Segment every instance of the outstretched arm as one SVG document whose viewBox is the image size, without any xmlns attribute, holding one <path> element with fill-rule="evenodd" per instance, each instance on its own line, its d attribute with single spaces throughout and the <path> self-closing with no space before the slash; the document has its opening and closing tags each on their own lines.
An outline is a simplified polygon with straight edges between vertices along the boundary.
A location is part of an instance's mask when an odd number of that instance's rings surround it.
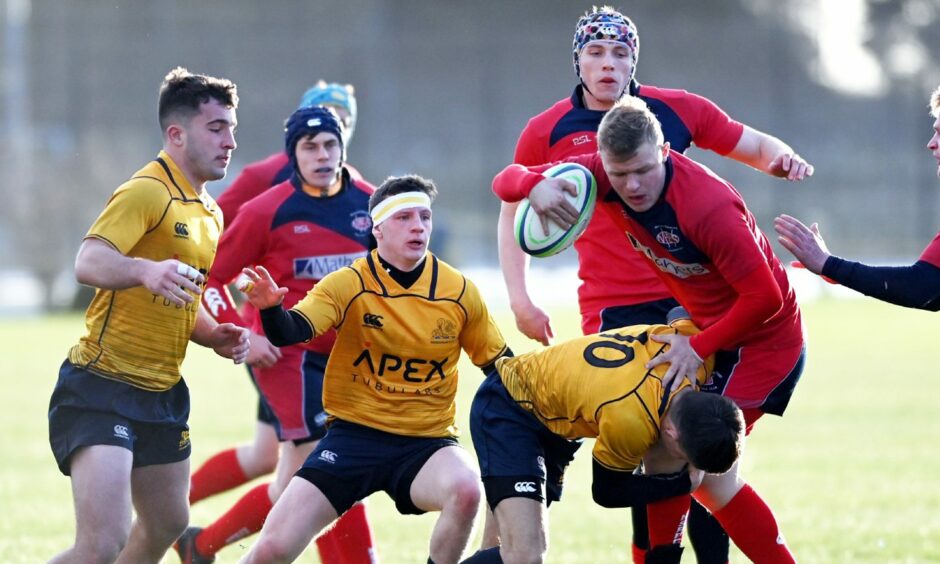
<svg viewBox="0 0 940 564">
<path fill-rule="evenodd" d="M 780 243 L 811 271 L 864 294 L 896 305 L 933 311 L 940 311 L 940 268 L 928 262 L 921 260 L 909 266 L 872 266 L 830 255 L 815 223 L 808 227 L 797 219 L 787 215 L 781 215 L 775 219 L 774 225 Z"/>
<path fill-rule="evenodd" d="M 783 178 L 793 181 L 800 181 L 814 174 L 814 167 L 793 150 L 790 146 L 778 138 L 745 125 L 739 142 L 727 156 L 772 176 Z"/>
</svg>

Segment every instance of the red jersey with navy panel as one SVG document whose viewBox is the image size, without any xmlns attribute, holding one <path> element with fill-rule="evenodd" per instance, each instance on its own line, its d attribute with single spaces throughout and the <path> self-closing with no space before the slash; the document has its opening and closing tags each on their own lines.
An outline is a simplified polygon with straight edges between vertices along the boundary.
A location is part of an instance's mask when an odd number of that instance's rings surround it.
<svg viewBox="0 0 940 564">
<path fill-rule="evenodd" d="M 670 293 L 663 284 L 642 262 L 642 258 L 622 246 L 609 244 L 623 237 L 621 231 L 606 214 L 595 214 L 586 230 L 574 245 L 579 255 L 579 302 L 586 332 L 594 332 L 599 329 L 599 314 L 604 308 L 644 303 L 669 297 Z M 658 88 L 634 83 L 630 85 L 629 94 L 643 99 L 661 123 L 665 139 L 677 152 L 683 152 L 693 143 L 698 147 L 724 155 L 733 150 L 742 135 L 744 125 L 732 119 L 710 100 L 683 90 Z M 560 101 L 528 122 L 517 143 L 514 162 L 527 167 L 564 160 L 572 156 L 596 153 L 597 128 L 606 112 L 591 110 L 584 106 L 582 88 L 579 84 L 571 97 Z M 610 272 L 625 273 L 611 277 Z"/>
<path fill-rule="evenodd" d="M 663 192 L 656 204 L 646 212 L 635 212 L 627 207 L 613 190 L 598 153 L 567 158 L 589 168 L 597 180 L 599 209 L 594 214 L 606 216 L 616 228 L 616 237 L 607 242 L 641 258 L 646 270 L 658 276 L 703 331 L 690 340 L 696 352 L 703 358 L 717 351 L 746 346 L 781 349 L 799 347 L 803 341 L 800 312 L 783 267 L 752 215 L 735 189 L 704 166 L 671 150 L 665 162 L 666 172 Z M 517 200 L 527 195 L 542 178 L 541 174 L 549 165 L 526 168 L 510 165 L 495 178 L 494 188 Z"/>
<path fill-rule="evenodd" d="M 283 302 L 286 309 L 303 298 L 316 283 L 329 273 L 351 264 L 358 258 L 365 256 L 374 244 L 371 232 L 372 223 L 368 211 L 368 200 L 375 187 L 363 180 L 354 180 L 344 166 L 342 188 L 336 195 L 319 198 L 305 193 L 295 177 L 271 188 L 243 205 L 232 223 L 223 234 L 209 280 L 204 302 L 212 315 L 221 322 L 229 321 L 245 325 L 239 317 L 225 286 L 238 277 L 245 266 L 263 265 L 279 284 L 290 289 Z M 328 355 L 335 340 L 335 332 L 331 330 L 303 345 L 307 349 Z M 248 320 L 252 331 L 263 334 L 259 316 L 252 311 L 252 319 Z"/>
</svg>

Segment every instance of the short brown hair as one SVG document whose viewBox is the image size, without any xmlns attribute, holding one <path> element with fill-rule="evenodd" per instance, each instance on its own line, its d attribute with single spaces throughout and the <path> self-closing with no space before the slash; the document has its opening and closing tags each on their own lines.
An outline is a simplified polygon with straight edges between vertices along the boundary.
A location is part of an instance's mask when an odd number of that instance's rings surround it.
<svg viewBox="0 0 940 564">
<path fill-rule="evenodd" d="M 689 391 L 674 399 L 668 415 L 675 424 L 679 435 L 678 440 L 679 444 L 693 466 L 709 473 L 723 473 L 730 469 L 740 456 L 743 441 L 745 426 L 742 412 L 732 401 L 722 396 L 710 393 Z"/>
<path fill-rule="evenodd" d="M 166 75 L 160 88 L 159 94 L 158 113 L 161 130 L 165 132 L 173 118 L 187 120 L 199 112 L 200 105 L 214 99 L 224 106 L 237 109 L 238 101 L 236 85 L 227 79 L 192 73 L 183 67 L 176 67 Z"/>
<path fill-rule="evenodd" d="M 405 175 L 397 177 L 388 177 L 375 191 L 369 198 L 369 208 L 370 212 L 377 205 L 389 197 L 402 193 L 409 192 L 421 192 L 427 194 L 432 204 L 438 193 L 438 191 L 433 181 L 417 175 Z"/>
<path fill-rule="evenodd" d="M 931 111 L 931 115 L 935 117 L 940 117 L 940 85 L 932 94 L 930 98 L 929 107 Z"/>
<path fill-rule="evenodd" d="M 627 159 L 632 158 L 643 144 L 650 142 L 660 145 L 664 139 L 660 124 L 656 117 L 641 99 L 631 96 L 624 96 L 608 111 L 602 120 L 598 129 L 597 142 L 599 149 L 618 159 Z"/>
</svg>

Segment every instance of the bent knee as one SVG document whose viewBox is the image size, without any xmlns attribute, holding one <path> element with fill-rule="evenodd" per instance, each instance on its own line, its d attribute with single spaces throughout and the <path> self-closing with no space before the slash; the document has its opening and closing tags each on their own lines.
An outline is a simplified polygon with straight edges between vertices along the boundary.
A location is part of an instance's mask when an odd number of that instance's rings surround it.
<svg viewBox="0 0 940 564">
<path fill-rule="evenodd" d="M 450 503 L 455 511 L 463 515 L 467 515 L 471 518 L 475 517 L 478 510 L 482 496 L 482 485 L 479 479 L 474 475 L 472 475 L 455 483 L 451 491 L 451 496 Z"/>
<path fill-rule="evenodd" d="M 271 563 L 288 562 L 292 561 L 295 557 L 287 545 L 278 541 L 273 538 L 266 538 L 262 536 L 252 549 L 250 557 L 248 561 L 255 563 Z"/>
<path fill-rule="evenodd" d="M 102 531 L 103 534 L 98 534 L 88 539 L 79 539 L 76 544 L 72 553 L 76 562 L 100 563 L 109 563 L 114 562 L 128 541 L 128 535 L 112 534 L 107 534 Z"/>
</svg>

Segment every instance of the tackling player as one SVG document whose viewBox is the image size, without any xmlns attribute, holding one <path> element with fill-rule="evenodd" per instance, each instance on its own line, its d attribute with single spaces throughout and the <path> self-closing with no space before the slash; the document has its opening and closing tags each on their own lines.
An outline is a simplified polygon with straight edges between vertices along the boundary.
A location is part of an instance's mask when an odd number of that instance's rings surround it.
<svg viewBox="0 0 940 564">
<path fill-rule="evenodd" d="M 912 265 L 903 267 L 873 266 L 846 260 L 830 254 L 815 223 L 809 228 L 797 219 L 787 215 L 782 215 L 775 219 L 775 229 L 779 235 L 779 241 L 786 248 L 809 270 L 869 296 L 897 305 L 932 311 L 940 311 L 940 231 L 922 252 L 918 260 Z M 931 95 L 929 105 L 934 120 L 933 133 L 926 147 L 938 162 L 938 176 L 940 176 L 940 86 Z"/>
<path fill-rule="evenodd" d="M 518 139 L 513 161 L 526 167 L 555 162 L 572 156 L 597 152 L 596 131 L 606 111 L 625 94 L 643 98 L 661 123 L 665 138 L 676 152 L 685 152 L 692 144 L 743 163 L 771 175 L 798 181 L 813 174 L 813 168 L 782 140 L 736 121 L 710 100 L 687 91 L 640 84 L 635 78 L 639 49 L 638 30 L 631 20 L 607 5 L 583 16 L 577 22 L 572 45 L 574 69 L 579 82 L 570 97 L 563 99 L 530 120 Z M 608 243 L 622 236 L 615 223 L 603 214 L 595 214 L 584 234 L 573 244 L 578 254 L 580 284 L 578 296 L 584 334 L 635 324 L 663 323 L 667 312 L 677 304 L 661 281 L 642 264 L 642 258 L 627 249 Z M 529 257 L 517 246 L 512 233 L 517 202 L 504 202 L 501 207 L 498 232 L 500 263 L 517 326 L 524 335 L 547 345 L 553 336 L 549 316 L 530 299 L 526 284 Z M 689 519 L 690 535 L 700 561 L 723 563 L 728 559 L 727 539 L 706 512 L 695 506 Z M 565 204 L 561 191 L 543 194 L 543 199 L 531 200 L 536 211 L 563 226 L 574 222 L 577 210 Z M 640 561 L 646 544 L 642 511 L 634 511 L 634 557 Z"/>
<path fill-rule="evenodd" d="M 565 159 L 586 166 L 597 179 L 599 214 L 605 214 L 617 225 L 624 245 L 640 256 L 688 312 L 703 332 L 691 337 L 679 335 L 655 337 L 671 345 L 670 350 L 652 360 L 649 367 L 670 362 L 665 380 L 693 379 L 704 358 L 716 354 L 715 373 L 701 389 L 725 395 L 742 408 L 749 431 L 763 412 L 782 416 L 803 369 L 805 350 L 801 315 L 784 269 L 735 188 L 706 168 L 676 152 L 664 140 L 658 120 L 641 99 L 626 96 L 603 118 L 598 134 L 599 153 Z M 724 476 L 706 478 L 707 491 L 721 491 L 720 498 L 709 500 L 716 517 L 746 555 L 758 562 L 788 562 L 792 557 L 784 544 L 777 544 L 778 528 L 771 512 L 759 496 L 738 478 L 736 466 Z M 494 191 L 505 201 L 517 201 L 537 191 L 560 191 L 569 181 L 544 177 L 539 173 L 549 167 L 510 165 L 494 179 Z M 661 504 L 649 508 L 651 546 L 671 544 L 677 528 L 663 523 L 682 519 L 689 506 L 678 503 L 669 509 Z"/>
<path fill-rule="evenodd" d="M 744 433 L 743 415 L 733 402 L 719 395 L 696 392 L 685 382 L 673 392 L 662 382 L 666 367 L 645 368 L 648 362 L 668 348 L 652 336 L 673 334 L 692 335 L 698 332 L 689 320 L 677 320 L 670 325 L 641 325 L 610 330 L 497 362 L 497 374 L 489 375 L 475 396 L 471 412 L 471 431 L 489 506 L 493 510 L 502 542 L 499 547 L 478 552 L 465 563 L 542 562 L 547 548 L 546 505 L 561 499 L 562 476 L 584 438 L 596 438 L 593 450 L 593 498 L 603 507 L 624 507 L 690 493 L 702 479 L 702 472 L 725 473 L 739 457 Z M 636 472 L 642 460 L 672 474 L 651 476 Z M 697 372 L 697 383 L 705 383 L 714 362 L 710 356 Z"/>
<path fill-rule="evenodd" d="M 260 309 L 266 336 L 277 346 L 305 342 L 335 327 L 338 333 L 324 377 L 323 406 L 332 419 L 325 436 L 295 476 L 265 522 L 260 539 L 246 558 L 248 562 L 291 561 L 297 557 L 310 540 L 354 503 L 377 491 L 388 492 L 403 515 L 441 511 L 430 540 L 430 560 L 439 564 L 456 562 L 467 544 L 480 499 L 479 476 L 466 452 L 457 444 L 455 421 L 458 358 L 462 348 L 486 374 L 508 350 L 474 283 L 427 251 L 432 226 L 431 203 L 438 192 L 432 182 L 416 176 L 389 177 L 369 199 L 377 250 L 321 280 L 306 297 L 287 311 L 280 304 L 288 288 L 279 288 L 264 267 L 244 270 L 252 285 L 245 290 L 252 304 Z"/>
</svg>

